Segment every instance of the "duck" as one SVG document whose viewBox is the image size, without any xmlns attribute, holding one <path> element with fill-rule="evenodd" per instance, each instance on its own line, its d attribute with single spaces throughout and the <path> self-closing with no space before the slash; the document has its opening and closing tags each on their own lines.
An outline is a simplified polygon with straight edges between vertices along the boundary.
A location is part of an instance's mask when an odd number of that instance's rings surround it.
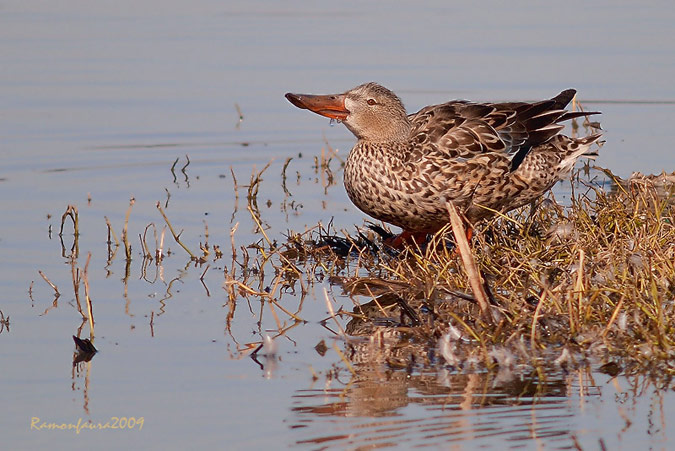
<svg viewBox="0 0 675 451">
<path fill-rule="evenodd" d="M 286 93 L 285 97 L 293 105 L 342 123 L 357 139 L 346 160 L 344 168 L 344 184 L 348 197 L 357 208 L 374 219 L 400 227 L 403 231 L 393 242 L 395 246 L 412 241 L 422 242 L 428 234 L 434 234 L 450 222 L 446 203 L 451 202 L 461 213 L 470 230 L 479 222 L 498 214 L 503 214 L 533 202 L 570 173 L 579 157 L 590 154 L 592 146 L 602 137 L 600 132 L 576 139 L 562 134 L 564 121 L 600 112 L 567 111 L 566 107 L 577 93 L 574 89 L 566 89 L 551 99 L 533 102 L 478 103 L 465 100 L 455 100 L 425 107 L 415 113 L 408 114 L 401 100 L 394 92 L 375 82 L 368 82 L 340 94 L 321 95 Z"/>
</svg>

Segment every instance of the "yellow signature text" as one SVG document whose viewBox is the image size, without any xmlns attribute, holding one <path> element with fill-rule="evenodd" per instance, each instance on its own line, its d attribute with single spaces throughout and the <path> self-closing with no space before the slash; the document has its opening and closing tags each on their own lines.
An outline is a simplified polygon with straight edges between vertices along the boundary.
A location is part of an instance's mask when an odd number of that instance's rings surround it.
<svg viewBox="0 0 675 451">
<path fill-rule="evenodd" d="M 122 430 L 126 429 L 131 430 L 136 429 L 141 431 L 144 425 L 144 417 L 118 417 L 112 416 L 108 421 L 102 422 L 94 422 L 90 420 L 84 420 L 80 417 L 77 422 L 54 422 L 44 421 L 38 417 L 31 417 L 30 426 L 30 430 L 42 431 L 49 430 L 69 430 L 78 434 L 84 430 Z"/>
</svg>

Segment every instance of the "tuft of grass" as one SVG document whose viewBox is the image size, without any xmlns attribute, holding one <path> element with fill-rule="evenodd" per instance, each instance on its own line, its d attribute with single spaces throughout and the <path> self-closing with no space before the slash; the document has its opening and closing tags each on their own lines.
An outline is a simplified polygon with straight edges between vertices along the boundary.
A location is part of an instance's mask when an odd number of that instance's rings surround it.
<svg viewBox="0 0 675 451">
<path fill-rule="evenodd" d="M 554 350 L 572 350 L 603 361 L 620 362 L 623 370 L 653 368 L 671 375 L 674 371 L 675 351 L 675 198 L 671 178 L 636 176 L 626 181 L 613 177 L 618 183 L 610 193 L 591 187 L 585 195 L 575 196 L 569 208 L 560 206 L 551 195 L 533 209 L 524 208 L 479 226 L 472 252 L 486 288 L 494 321 L 484 314 L 485 310 L 475 298 L 470 276 L 466 276 L 459 256 L 444 244 L 452 238 L 449 226 L 432 237 L 424 248 L 408 248 L 398 255 L 371 251 L 373 238 L 362 234 L 358 239 L 336 236 L 318 228 L 302 236 L 290 236 L 283 252 L 289 258 L 314 262 L 315 267 L 321 267 L 357 301 L 348 331 L 370 334 L 377 330 L 397 331 L 401 342 L 424 344 L 417 352 L 415 362 L 423 362 L 428 354 L 450 330 L 459 331 L 452 340 L 459 362 L 482 361 L 488 366 L 499 363 L 494 351 L 505 347 L 534 361 Z"/>
</svg>

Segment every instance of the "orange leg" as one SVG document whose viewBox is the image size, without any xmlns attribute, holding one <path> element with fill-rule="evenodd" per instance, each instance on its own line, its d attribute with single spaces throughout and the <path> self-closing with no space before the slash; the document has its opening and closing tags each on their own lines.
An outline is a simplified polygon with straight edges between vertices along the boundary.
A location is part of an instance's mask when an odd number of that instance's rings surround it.
<svg viewBox="0 0 675 451">
<path fill-rule="evenodd" d="M 473 229 L 470 225 L 465 223 L 466 227 L 465 231 L 465 235 L 468 243 L 470 247 L 471 246 L 471 242 L 473 235 Z M 452 253 L 454 257 L 456 257 L 460 255 L 459 247 L 455 244 L 455 247 Z"/>
<path fill-rule="evenodd" d="M 467 223 L 466 233 L 466 237 L 469 244 L 471 244 L 471 240 L 473 236 L 473 229 L 470 224 L 469 226 Z"/>
<path fill-rule="evenodd" d="M 384 240 L 385 244 L 390 247 L 398 250 L 402 250 L 406 245 L 414 246 L 422 246 L 426 240 L 427 234 L 423 232 L 413 232 L 405 230 L 400 234 L 393 236 Z"/>
<path fill-rule="evenodd" d="M 405 230 L 400 234 L 392 236 L 383 240 L 384 244 L 396 250 L 402 250 L 407 245 L 414 247 L 421 247 L 426 241 L 428 234 L 427 232 L 414 232 Z M 466 233 L 467 240 L 470 244 L 473 236 L 473 229 L 468 223 L 465 231 Z"/>
</svg>

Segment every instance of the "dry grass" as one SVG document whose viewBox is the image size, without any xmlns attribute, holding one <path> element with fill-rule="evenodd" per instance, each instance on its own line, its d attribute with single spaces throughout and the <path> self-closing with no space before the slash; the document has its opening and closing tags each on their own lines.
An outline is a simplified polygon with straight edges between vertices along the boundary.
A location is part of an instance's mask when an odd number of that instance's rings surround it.
<svg viewBox="0 0 675 451">
<path fill-rule="evenodd" d="M 569 356 L 563 350 L 620 364 L 625 370 L 650 368 L 669 374 L 674 372 L 675 345 L 673 319 L 675 315 L 675 234 L 673 185 L 639 176 L 617 185 L 613 194 L 590 188 L 587 194 L 575 197 L 571 206 L 564 209 L 549 197 L 535 210 L 524 209 L 481 226 L 473 245 L 473 252 L 490 298 L 493 321 L 486 320 L 473 296 L 461 259 L 445 244 L 451 235 L 447 229 L 434 236 L 425 249 L 407 249 L 400 255 L 392 256 L 386 252 L 373 252 L 373 239 L 362 235 L 358 240 L 318 230 L 289 239 L 284 255 L 295 261 L 311 261 L 320 266 L 357 301 L 347 330 L 354 335 L 396 330 L 399 341 L 412 344 L 407 357 L 418 362 L 430 361 L 429 354 L 441 339 L 441 352 L 449 362 L 455 359 L 456 366 L 475 361 L 490 366 L 503 360 L 496 350 L 534 361 L 544 356 Z M 401 357 L 383 356 L 390 364 Z"/>
<path fill-rule="evenodd" d="M 524 365 L 537 371 L 538 366 L 553 364 L 564 368 L 589 357 L 625 372 L 653 371 L 669 377 L 675 370 L 675 345 L 673 322 L 675 315 L 675 174 L 647 177 L 638 175 L 626 181 L 607 173 L 616 182 L 609 193 L 589 186 L 584 194 L 573 194 L 571 206 L 563 207 L 550 195 L 533 208 L 524 208 L 479 225 L 470 249 L 464 245 L 461 257 L 450 243 L 454 235 L 449 226 L 431 238 L 425 246 L 394 252 L 383 247 L 377 227 L 352 234 L 319 225 L 302 233 L 288 232 L 285 242 L 278 242 L 281 235 L 261 218 L 257 203 L 258 189 L 269 164 L 260 171 L 253 171 L 249 185 L 239 185 L 232 171 L 236 200 L 240 188 L 247 188 L 247 210 L 259 240 L 245 247 L 237 243 L 238 221 L 230 228 L 231 264 L 219 263 L 225 246 L 209 245 L 209 230 L 206 222 L 201 256 L 190 251 L 158 202 L 157 207 L 173 238 L 190 256 L 186 268 L 202 266 L 200 279 L 207 296 L 212 295 L 204 281 L 211 264 L 222 267 L 226 331 L 230 334 L 237 307 L 245 300 L 252 315 L 252 300 L 260 301 L 257 323 L 263 324 L 263 315 L 271 315 L 277 327 L 275 338 L 304 323 L 303 302 L 327 282 L 344 290 L 354 303 L 353 309 L 333 308 L 334 298 L 323 292 L 330 314 L 321 324 L 347 344 L 339 359 L 354 365 L 362 361 L 383 363 L 393 368 L 445 365 L 461 368 L 502 368 Z M 162 276 L 162 263 L 173 254 L 164 242 L 165 234 L 151 222 L 140 235 L 143 280 L 153 283 Z M 89 302 L 85 311 L 79 300 L 78 235 L 77 209 L 70 206 L 62 218 L 61 230 L 68 216 L 74 224 L 74 243 L 70 252 L 74 294 L 84 323 L 88 318 L 93 339 L 93 316 Z M 127 289 L 132 254 L 127 226 L 133 198 L 126 215 L 122 236 L 126 257 L 124 295 L 129 308 Z M 107 218 L 108 266 L 113 262 L 119 243 Z M 169 281 L 158 312 L 151 312 L 150 328 L 164 312 L 164 300 L 171 298 L 174 279 Z M 263 343 L 240 343 L 233 337 L 239 356 L 248 354 Z M 284 181 L 290 158 L 282 167 L 282 184 L 286 198 L 290 197 Z M 347 326 L 331 329 L 337 316 L 349 320 Z M 154 280 L 147 279 L 146 271 L 153 261 L 157 271 Z M 330 166 L 324 156 L 315 169 L 324 173 Z M 146 235 L 151 226 L 154 233 L 154 250 Z M 55 291 L 54 308 L 59 296 L 58 288 L 42 275 Z M 85 266 L 85 298 L 89 300 Z"/>
</svg>

